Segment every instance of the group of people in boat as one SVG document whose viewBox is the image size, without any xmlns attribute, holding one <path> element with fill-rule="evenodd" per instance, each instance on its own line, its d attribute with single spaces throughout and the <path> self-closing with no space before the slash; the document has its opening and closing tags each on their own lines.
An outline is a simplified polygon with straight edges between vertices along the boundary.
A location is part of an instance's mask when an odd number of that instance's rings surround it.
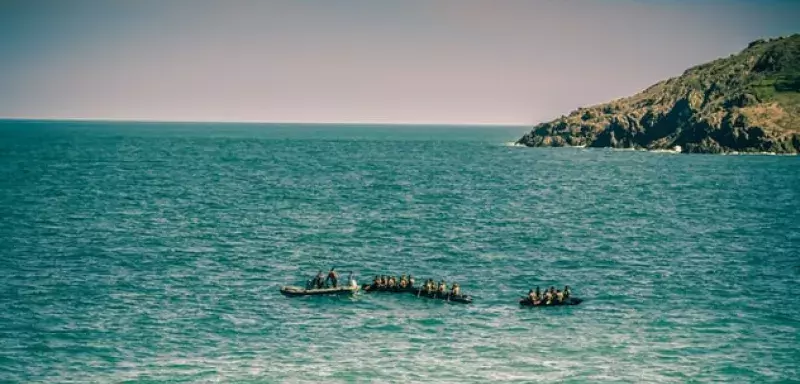
<svg viewBox="0 0 800 384">
<path fill-rule="evenodd" d="M 403 274 L 399 277 L 388 275 L 376 275 L 373 280 L 372 288 L 382 290 L 390 290 L 409 291 L 427 295 L 437 295 L 441 297 L 454 298 L 461 297 L 460 285 L 454 282 L 449 290 L 446 281 L 442 280 L 437 283 L 432 279 L 428 279 L 419 287 L 415 286 L 415 278 L 410 275 Z M 559 290 L 552 286 L 542 292 L 539 286 L 530 290 L 524 300 L 529 302 L 535 306 L 546 305 L 574 304 L 579 303 L 580 299 L 569 301 L 571 294 L 570 288 L 567 284 L 563 290 Z M 333 267 L 329 271 L 326 277 L 321 270 L 314 278 L 308 281 L 306 290 L 319 289 L 339 288 L 339 275 Z M 358 289 L 352 270 L 348 275 L 347 288 Z"/>
<path fill-rule="evenodd" d="M 414 286 L 415 280 L 413 276 L 404 274 L 399 277 L 396 276 L 376 275 L 373 280 L 373 286 L 379 289 L 405 289 L 410 288 Z"/>
<path fill-rule="evenodd" d="M 443 295 L 449 293 L 453 296 L 461 295 L 459 283 L 454 283 L 448 292 L 446 281 L 442 280 L 438 283 L 431 279 L 426 280 L 421 287 L 416 287 L 414 276 L 403 274 L 399 278 L 395 276 L 377 275 L 374 277 L 372 286 L 378 289 L 398 290 L 405 290 L 414 288 L 418 289 L 421 293 L 430 294 L 437 293 Z"/>
<path fill-rule="evenodd" d="M 338 272 L 335 271 L 335 267 L 331 268 L 326 277 L 321 270 L 318 273 L 313 279 L 309 281 L 307 285 L 307 289 L 323 289 L 332 287 L 333 288 L 338 288 L 339 276 Z M 353 272 L 351 270 L 348 277 L 348 285 L 352 287 L 357 286 L 357 284 L 353 276 Z"/>
<path fill-rule="evenodd" d="M 448 293 L 446 281 L 442 280 L 437 284 L 433 279 L 427 279 L 420 290 L 420 292 L 423 292 L 427 294 L 435 294 L 444 295 Z M 453 283 L 449 293 L 452 296 L 461 296 L 460 285 L 457 283 Z"/>
<path fill-rule="evenodd" d="M 543 304 L 545 305 L 560 304 L 569 299 L 571 293 L 569 286 L 565 286 L 564 290 L 557 290 L 553 285 L 542 293 L 539 286 L 536 285 L 535 292 L 533 288 L 529 291 L 527 299 L 535 305 L 539 305 Z"/>
</svg>

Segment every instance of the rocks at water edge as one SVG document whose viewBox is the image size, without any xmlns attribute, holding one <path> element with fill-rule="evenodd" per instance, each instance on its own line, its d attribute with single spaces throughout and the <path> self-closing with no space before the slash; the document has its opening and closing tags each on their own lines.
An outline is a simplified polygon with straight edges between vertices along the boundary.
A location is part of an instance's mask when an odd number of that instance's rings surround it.
<svg viewBox="0 0 800 384">
<path fill-rule="evenodd" d="M 678 147 L 682 152 L 695 153 L 761 152 L 795 154 L 800 152 L 800 33 L 788 37 L 755 41 L 740 53 L 688 69 L 681 76 L 660 82 L 633 96 L 594 106 L 579 109 L 552 121 L 539 124 L 517 141 L 518 144 L 534 147 L 577 146 L 669 150 Z"/>
</svg>

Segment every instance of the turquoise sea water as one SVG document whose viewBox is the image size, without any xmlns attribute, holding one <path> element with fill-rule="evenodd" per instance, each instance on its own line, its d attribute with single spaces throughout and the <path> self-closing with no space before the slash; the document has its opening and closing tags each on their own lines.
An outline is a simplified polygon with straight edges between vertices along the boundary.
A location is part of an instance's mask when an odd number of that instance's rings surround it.
<svg viewBox="0 0 800 384">
<path fill-rule="evenodd" d="M 520 128 L 170 124 L 16 122 L 0 122 L 0 382 L 297 382 L 308 381 L 345 382 L 786 382 L 800 379 L 800 157 L 682 155 L 586 149 L 532 149 L 504 146 L 526 131 Z M 476 299 L 473 305 L 459 305 L 402 295 L 376 294 L 327 298 L 285 298 L 277 290 L 283 284 L 301 284 L 310 275 L 334 265 L 342 272 L 355 271 L 361 283 L 380 273 L 405 273 L 457 282 Z M 568 285 L 586 302 L 573 308 L 519 308 L 517 298 L 534 285 Z"/>
</svg>

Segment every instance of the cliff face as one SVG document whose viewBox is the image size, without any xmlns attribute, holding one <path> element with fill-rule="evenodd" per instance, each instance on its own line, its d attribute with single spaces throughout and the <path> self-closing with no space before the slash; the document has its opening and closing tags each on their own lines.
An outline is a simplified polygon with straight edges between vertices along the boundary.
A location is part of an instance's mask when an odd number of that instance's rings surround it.
<svg viewBox="0 0 800 384">
<path fill-rule="evenodd" d="M 555 120 L 537 125 L 516 143 L 528 146 L 578 146 L 651 149 L 671 149 L 679 145 L 683 152 L 698 153 L 751 152 L 800 153 L 800 33 L 789 37 L 755 41 L 739 54 L 690 68 L 678 77 L 660 82 L 633 96 L 586 108 L 581 108 Z"/>
</svg>

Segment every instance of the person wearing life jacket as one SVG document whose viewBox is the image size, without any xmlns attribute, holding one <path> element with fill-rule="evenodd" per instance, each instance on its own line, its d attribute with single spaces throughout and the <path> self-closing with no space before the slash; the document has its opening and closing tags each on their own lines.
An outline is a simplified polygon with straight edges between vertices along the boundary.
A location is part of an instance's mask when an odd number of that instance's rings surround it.
<svg viewBox="0 0 800 384">
<path fill-rule="evenodd" d="M 390 277 L 389 277 L 387 286 L 389 287 L 387 288 L 393 289 L 395 286 L 395 280 L 394 276 Z"/>
<path fill-rule="evenodd" d="M 551 304 L 553 299 L 553 295 L 551 291 L 547 290 L 546 292 L 545 290 L 544 299 L 545 305 L 549 305 Z"/>
<path fill-rule="evenodd" d="M 569 299 L 571 294 L 570 289 L 568 285 L 566 285 L 564 289 L 564 294 L 563 292 L 564 300 L 565 300 Z"/>
<path fill-rule="evenodd" d="M 453 283 L 451 294 L 453 296 L 460 296 L 460 285 L 457 283 Z"/>
<path fill-rule="evenodd" d="M 528 293 L 528 299 L 531 303 L 535 303 L 536 299 L 536 294 L 533 289 L 530 289 Z"/>
<path fill-rule="evenodd" d="M 561 290 L 557 290 L 556 293 L 556 300 L 558 304 L 559 304 L 563 303 L 564 299 L 564 296 L 562 291 Z"/>
<path fill-rule="evenodd" d="M 409 275 L 408 282 L 408 286 L 410 287 L 414 287 L 415 280 L 414 280 L 413 276 Z"/>
<path fill-rule="evenodd" d="M 325 278 L 325 283 L 327 283 L 329 279 L 330 280 L 332 284 L 333 287 L 336 288 L 338 287 L 338 275 L 336 271 L 335 273 L 335 267 L 329 271 L 329 272 L 326 279 Z"/>
<path fill-rule="evenodd" d="M 446 283 L 444 280 L 441 280 L 438 287 L 438 293 L 443 294 L 445 294 L 447 290 Z"/>
<path fill-rule="evenodd" d="M 535 295 L 535 299 L 534 304 L 538 304 L 537 305 L 541 302 L 542 298 L 542 297 L 539 286 L 536 286 Z"/>
</svg>

